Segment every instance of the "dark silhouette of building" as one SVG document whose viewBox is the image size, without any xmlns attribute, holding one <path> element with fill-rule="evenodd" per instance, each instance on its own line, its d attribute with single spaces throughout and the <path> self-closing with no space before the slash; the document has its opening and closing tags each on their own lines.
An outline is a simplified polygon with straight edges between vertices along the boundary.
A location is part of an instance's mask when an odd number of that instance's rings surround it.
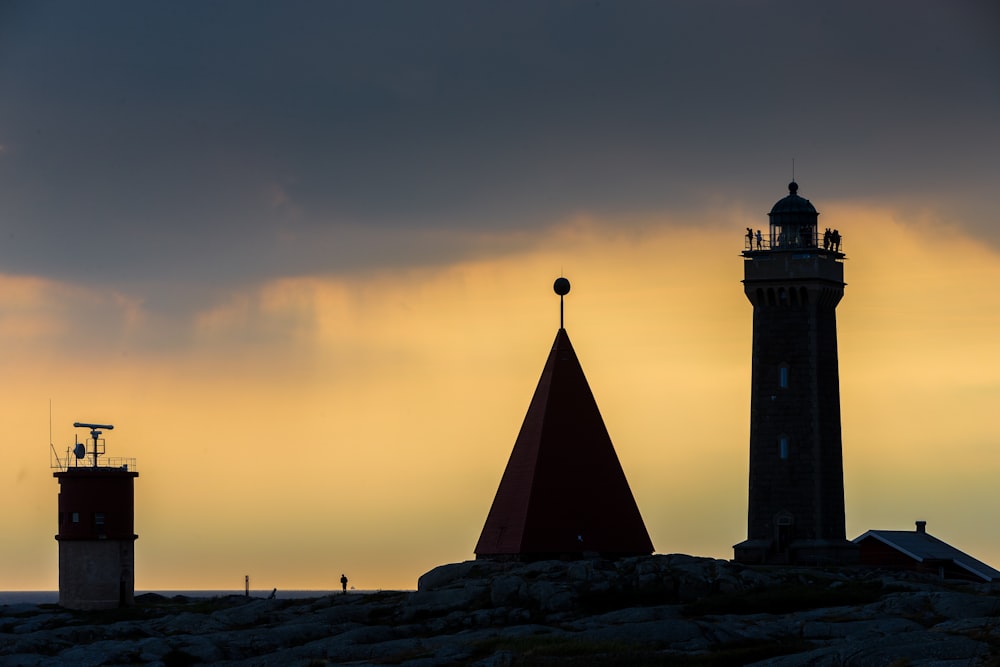
<svg viewBox="0 0 1000 667">
<path fill-rule="evenodd" d="M 842 241 L 838 232 L 835 247 L 825 238 L 821 246 L 817 226 L 818 213 L 811 203 L 797 194 L 798 184 L 791 182 L 788 196 L 778 201 L 769 213 L 770 228 L 764 249 L 744 251 L 744 292 L 753 306 L 748 532 L 746 540 L 734 546 L 736 561 L 747 563 L 838 563 L 858 561 L 858 547 L 846 540 L 837 340 L 836 308 L 844 293 Z"/>
<path fill-rule="evenodd" d="M 505 558 L 525 560 L 598 556 L 611 557 L 650 554 L 654 549 L 593 395 L 565 329 L 560 326 L 475 549 L 477 558 Z M 562 277 L 554 286 L 561 296 L 569 292 L 569 283 Z"/>
<path fill-rule="evenodd" d="M 98 457 L 104 454 L 103 441 L 99 437 L 103 430 L 110 430 L 114 426 L 77 423 L 73 426 L 90 428 L 94 447 L 89 453 L 83 443 L 77 444 L 73 456 L 68 453 L 65 459 L 56 458 L 60 471 L 53 474 L 60 486 L 58 501 L 59 587 L 59 605 L 73 609 L 104 609 L 132 605 L 134 601 L 134 543 L 138 536 L 134 532 L 134 480 L 137 476 L 134 459 L 106 458 L 99 463 Z"/>
<path fill-rule="evenodd" d="M 936 575 L 948 579 L 960 579 L 982 582 L 1000 581 L 1000 572 L 960 550 L 927 533 L 925 521 L 917 521 L 915 531 L 869 530 L 852 541 L 859 546 L 861 564 L 909 570 Z"/>
</svg>

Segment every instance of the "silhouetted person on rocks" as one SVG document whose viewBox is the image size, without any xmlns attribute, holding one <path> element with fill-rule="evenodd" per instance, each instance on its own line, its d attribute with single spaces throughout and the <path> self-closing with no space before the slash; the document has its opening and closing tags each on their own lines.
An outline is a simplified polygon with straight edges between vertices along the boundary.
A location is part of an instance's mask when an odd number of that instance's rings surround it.
<svg viewBox="0 0 1000 667">
<path fill-rule="evenodd" d="M 340 581 L 343 590 L 343 594 L 346 594 L 348 582 L 348 579 L 345 574 L 342 574 Z"/>
</svg>

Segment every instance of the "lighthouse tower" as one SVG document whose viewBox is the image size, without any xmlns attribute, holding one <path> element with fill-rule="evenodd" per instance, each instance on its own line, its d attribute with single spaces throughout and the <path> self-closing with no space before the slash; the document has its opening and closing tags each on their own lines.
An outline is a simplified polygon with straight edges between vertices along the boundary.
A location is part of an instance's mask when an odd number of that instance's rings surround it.
<svg viewBox="0 0 1000 667">
<path fill-rule="evenodd" d="M 798 184 L 791 182 L 788 195 L 777 202 L 769 213 L 770 223 L 767 235 L 748 229 L 744 263 L 744 291 L 753 308 L 748 531 L 746 540 L 734 546 L 736 560 L 745 563 L 785 563 L 808 564 L 857 562 L 857 547 L 846 539 L 836 317 L 836 308 L 844 293 L 842 240 L 838 230 L 819 232 L 817 209 L 798 194 Z"/>
<path fill-rule="evenodd" d="M 58 504 L 59 584 L 59 605 L 71 609 L 104 609 L 131 605 L 134 601 L 134 543 L 138 536 L 134 532 L 134 480 L 137 476 L 134 459 L 102 457 L 105 450 L 102 432 L 114 429 L 112 425 L 76 422 L 73 427 L 90 429 L 91 448 L 80 442 L 62 458 L 56 455 L 55 462 L 60 471 L 53 473 L 60 486 Z"/>
</svg>

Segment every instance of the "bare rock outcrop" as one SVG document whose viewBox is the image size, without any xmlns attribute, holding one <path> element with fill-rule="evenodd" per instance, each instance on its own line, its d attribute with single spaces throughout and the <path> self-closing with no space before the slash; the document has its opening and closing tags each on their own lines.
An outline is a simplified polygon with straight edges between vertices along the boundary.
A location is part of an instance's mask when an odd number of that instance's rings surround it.
<svg viewBox="0 0 1000 667">
<path fill-rule="evenodd" d="M 592 560 L 522 563 L 471 561 L 437 567 L 420 578 L 417 591 L 338 595 L 310 599 L 268 600 L 240 597 L 197 599 L 138 598 L 135 608 L 97 612 L 70 612 L 51 605 L 0 607 L 0 664 L 39 667 L 62 665 L 290 665 L 355 664 L 511 666 L 541 664 L 657 664 L 698 660 L 700 664 L 749 665 L 989 665 L 1000 661 L 999 598 L 992 587 L 905 574 L 855 568 L 753 568 L 724 561 L 680 555 L 659 555 L 613 561 Z"/>
</svg>

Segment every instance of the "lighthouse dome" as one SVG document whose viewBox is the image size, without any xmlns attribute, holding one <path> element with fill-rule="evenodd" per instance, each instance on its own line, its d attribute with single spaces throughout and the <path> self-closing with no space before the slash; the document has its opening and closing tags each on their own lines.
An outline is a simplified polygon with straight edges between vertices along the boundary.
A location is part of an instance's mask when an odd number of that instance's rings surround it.
<svg viewBox="0 0 1000 667">
<path fill-rule="evenodd" d="M 817 216 L 817 211 L 810 201 L 798 195 L 798 184 L 793 181 L 789 184 L 789 195 L 776 202 L 768 215 L 783 214 L 808 214 L 813 216 Z"/>
<path fill-rule="evenodd" d="M 817 247 L 819 237 L 817 232 L 818 220 L 818 213 L 811 203 L 797 194 L 798 186 L 794 181 L 789 184 L 789 194 L 774 204 L 769 214 L 771 249 L 794 249 L 804 247 Z"/>
</svg>

